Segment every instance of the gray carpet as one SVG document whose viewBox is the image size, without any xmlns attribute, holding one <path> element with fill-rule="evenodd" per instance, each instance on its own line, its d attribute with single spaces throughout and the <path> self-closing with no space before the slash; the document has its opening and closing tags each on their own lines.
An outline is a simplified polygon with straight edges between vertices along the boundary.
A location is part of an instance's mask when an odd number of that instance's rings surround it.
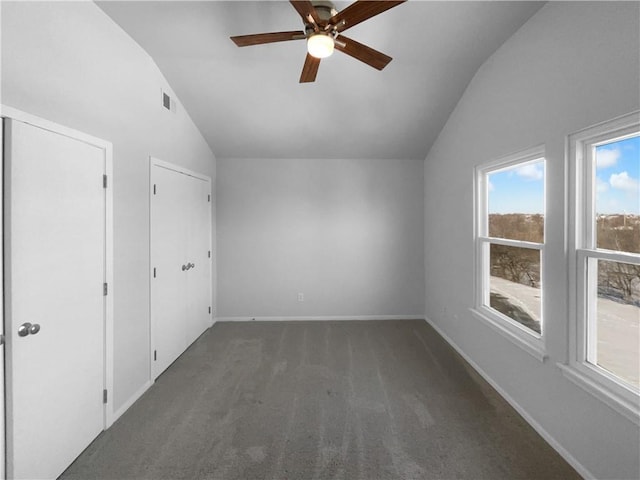
<svg viewBox="0 0 640 480">
<path fill-rule="evenodd" d="M 577 473 L 486 383 L 423 321 L 418 321 L 218 323 L 193 344 L 113 426 L 97 438 L 60 478 L 67 479 L 365 479 L 580 479 Z"/>
</svg>

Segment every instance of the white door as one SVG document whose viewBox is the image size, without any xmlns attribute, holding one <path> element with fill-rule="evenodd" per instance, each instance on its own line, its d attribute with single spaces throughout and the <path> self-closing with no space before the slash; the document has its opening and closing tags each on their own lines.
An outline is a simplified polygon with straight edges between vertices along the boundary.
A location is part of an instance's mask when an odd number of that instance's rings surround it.
<svg viewBox="0 0 640 480">
<path fill-rule="evenodd" d="M 14 120 L 5 120 L 5 298 L 7 349 L 6 380 L 7 392 L 7 471 L 9 478 L 56 478 L 104 428 L 103 400 L 105 349 L 105 303 L 103 292 L 105 273 L 105 191 L 102 183 L 105 166 L 105 150 L 72 138 Z"/>
<path fill-rule="evenodd" d="M 177 167 L 153 159 L 150 170 L 151 198 L 151 236 L 150 240 L 151 262 L 151 339 L 152 359 L 151 376 L 155 379 L 200 335 L 210 326 L 211 272 L 211 260 L 209 256 L 211 236 L 210 180 L 179 171 Z"/>
<path fill-rule="evenodd" d="M 211 312 L 211 269 L 210 250 L 211 228 L 211 197 L 210 182 L 194 177 L 188 177 L 191 185 L 191 201 L 189 207 L 189 214 L 190 226 L 188 230 L 187 247 L 189 264 L 193 265 L 187 272 L 187 288 L 188 328 L 187 345 L 189 345 L 196 339 L 210 326 Z"/>
<path fill-rule="evenodd" d="M 187 259 L 186 242 L 186 231 L 189 225 L 187 212 L 188 204 L 189 186 L 185 176 L 168 169 L 160 167 L 152 167 L 151 172 L 152 189 L 151 196 L 151 265 L 152 269 L 151 290 L 152 344 L 153 351 L 152 378 L 156 378 L 185 350 L 184 306 L 187 292 L 185 279 Z"/>
</svg>

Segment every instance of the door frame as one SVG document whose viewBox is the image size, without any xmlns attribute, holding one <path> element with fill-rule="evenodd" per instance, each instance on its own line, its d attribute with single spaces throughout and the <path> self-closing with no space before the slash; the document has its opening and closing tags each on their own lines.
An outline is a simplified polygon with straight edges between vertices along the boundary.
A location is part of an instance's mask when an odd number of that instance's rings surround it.
<svg viewBox="0 0 640 480">
<path fill-rule="evenodd" d="M 152 293 L 153 272 L 152 251 L 152 230 L 153 208 L 152 198 L 154 194 L 153 189 L 152 171 L 153 167 L 159 167 L 202 180 L 208 182 L 209 186 L 209 195 L 213 198 L 212 188 L 212 178 L 208 176 L 169 162 L 161 160 L 153 156 L 149 156 L 149 169 L 148 173 L 149 183 L 149 379 L 151 383 L 155 383 L 153 368 L 155 339 L 154 324 L 154 320 L 152 316 L 152 304 L 153 300 Z M 213 300 L 213 261 L 214 253 L 212 249 L 212 228 L 210 228 L 208 242 L 211 253 L 210 262 L 209 282 L 210 286 L 210 304 Z M 213 199 L 211 197 L 209 211 L 210 227 L 214 226 L 211 218 Z M 213 304 L 210 316 L 210 323 L 208 329 L 214 324 Z"/>
<path fill-rule="evenodd" d="M 115 420 L 114 411 L 113 373 L 114 369 L 114 330 L 113 233 L 113 150 L 112 143 L 107 141 L 5 105 L 0 105 L 0 117 L 18 121 L 95 146 L 104 152 L 104 173 L 107 177 L 107 188 L 105 188 L 105 222 L 104 281 L 108 286 L 108 293 L 104 298 L 104 324 L 103 329 L 104 347 L 103 370 L 103 385 L 107 392 L 107 401 L 103 406 L 103 430 L 109 428 Z M 3 218 L 0 224 L 0 230 L 3 234 L 3 238 L 8 231 L 4 224 L 5 220 L 4 209 L 9 203 L 7 197 L 10 193 L 10 186 L 5 186 L 3 180 L 0 184 L 0 196 L 3 201 L 2 214 Z M 1 454 L 4 460 L 2 464 L 6 467 L 6 444 L 6 428 L 4 424 L 1 434 L 5 440 L 4 448 Z M 11 286 L 5 282 L 0 284 L 4 296 L 11 294 Z M 2 161 L 0 168 L 3 178 L 5 166 L 3 145 L 2 150 Z M 1 310 L 2 327 L 4 328 L 6 318 L 4 309 L 6 303 Z M 5 251 L 2 260 L 10 257 L 11 253 L 5 243 Z M 1 381 L 6 393 L 5 372 L 3 367 Z M 2 405 L 2 414 L 6 419 L 6 405 Z M 5 261 L 1 264 L 4 272 Z"/>
</svg>

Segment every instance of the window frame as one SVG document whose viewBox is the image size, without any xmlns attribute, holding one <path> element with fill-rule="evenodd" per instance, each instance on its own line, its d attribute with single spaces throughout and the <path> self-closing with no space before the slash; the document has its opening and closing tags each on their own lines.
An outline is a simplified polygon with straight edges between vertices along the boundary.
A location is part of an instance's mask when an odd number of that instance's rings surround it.
<svg viewBox="0 0 640 480">
<path fill-rule="evenodd" d="M 475 256 L 474 287 L 475 294 L 474 305 L 470 310 L 474 316 L 543 363 L 546 358 L 545 331 L 543 324 L 545 305 L 543 288 L 546 269 L 544 256 L 547 224 L 546 205 L 547 169 L 544 144 L 529 149 L 508 155 L 474 167 L 474 197 L 475 201 L 474 216 L 474 252 Z M 488 233 L 488 174 L 518 166 L 522 166 L 540 162 L 544 164 L 543 197 L 544 234 L 542 243 L 490 237 Z M 539 334 L 489 306 L 490 290 L 490 264 L 489 251 L 492 244 L 539 250 L 540 255 L 541 301 L 541 333 Z"/>
<path fill-rule="evenodd" d="M 636 136 L 640 131 L 640 110 L 588 128 L 567 136 L 567 200 L 567 215 L 569 306 L 569 323 L 568 362 L 557 364 L 566 377 L 640 426 L 640 391 L 607 370 L 588 361 L 597 346 L 597 339 L 594 333 L 596 322 L 594 318 L 597 295 L 596 265 L 599 259 L 640 265 L 640 254 L 598 248 L 595 229 L 596 201 L 595 188 L 595 150 L 597 146 Z"/>
</svg>

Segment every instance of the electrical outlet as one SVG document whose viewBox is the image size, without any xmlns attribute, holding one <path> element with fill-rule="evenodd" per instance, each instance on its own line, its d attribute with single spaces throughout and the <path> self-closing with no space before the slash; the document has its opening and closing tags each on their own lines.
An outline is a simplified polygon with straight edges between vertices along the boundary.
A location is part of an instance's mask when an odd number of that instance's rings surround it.
<svg viewBox="0 0 640 480">
<path fill-rule="evenodd" d="M 303 302 L 304 300 L 304 293 L 299 293 L 298 292 L 297 297 L 298 302 Z"/>
</svg>

